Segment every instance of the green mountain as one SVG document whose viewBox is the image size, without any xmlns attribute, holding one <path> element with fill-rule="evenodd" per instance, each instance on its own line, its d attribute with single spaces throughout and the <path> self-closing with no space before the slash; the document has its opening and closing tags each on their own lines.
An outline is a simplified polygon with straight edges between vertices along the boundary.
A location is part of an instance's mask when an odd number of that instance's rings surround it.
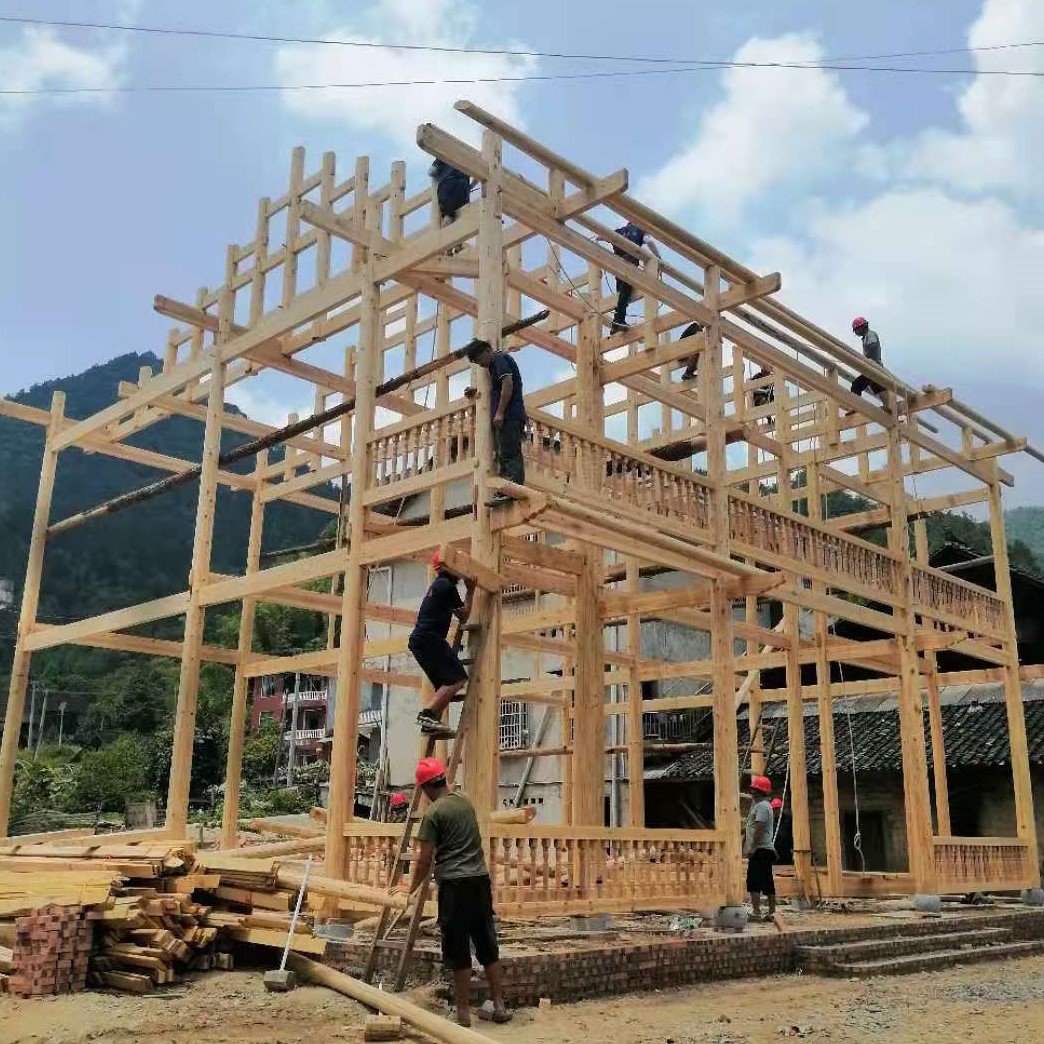
<svg viewBox="0 0 1044 1044">
<path fill-rule="evenodd" d="M 1016 541 L 1024 545 L 1036 556 L 1039 561 L 1044 562 L 1044 507 L 1034 506 L 1021 506 L 1008 510 L 1005 514 L 1006 531 L 1009 542 Z"/>
<path fill-rule="evenodd" d="M 154 499 L 89 522 L 48 542 L 39 618 L 49 623 L 78 618 L 184 590 L 190 565 L 198 484 L 193 482 Z M 14 580 L 17 600 L 23 578 L 44 438 L 43 428 L 0 416 L 0 576 Z M 61 454 L 51 517 L 54 521 L 166 475 L 152 468 L 74 449 Z M 66 413 L 80 419 L 112 403 L 119 380 L 136 381 L 141 366 L 160 370 L 160 360 L 150 353 L 130 353 L 68 378 L 45 382 L 10 397 L 16 401 L 47 410 L 56 388 L 67 393 Z M 216 572 L 240 572 L 244 569 L 250 510 L 249 493 L 220 488 L 212 560 Z M 307 543 L 315 538 L 329 516 L 297 505 L 278 503 L 266 510 L 264 550 L 273 550 Z M 198 461 L 204 432 L 201 421 L 173 416 L 127 439 L 128 443 L 191 461 Z M 246 435 L 225 431 L 222 447 L 225 451 L 248 440 Z M 14 628 L 0 626 L 0 670 L 10 655 L 2 636 Z M 236 464 L 235 470 L 250 471 L 253 459 Z M 236 407 L 228 405 L 227 412 L 242 415 Z"/>
</svg>

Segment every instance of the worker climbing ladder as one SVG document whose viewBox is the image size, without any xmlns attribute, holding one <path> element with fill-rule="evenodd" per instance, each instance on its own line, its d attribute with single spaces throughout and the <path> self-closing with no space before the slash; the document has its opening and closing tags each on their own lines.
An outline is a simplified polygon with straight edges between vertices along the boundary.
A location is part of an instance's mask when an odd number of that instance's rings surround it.
<svg viewBox="0 0 1044 1044">
<path fill-rule="evenodd" d="M 430 871 L 408 900 L 405 908 L 395 911 L 386 907 L 380 917 L 363 972 L 363 980 L 370 984 L 373 980 L 381 950 L 399 953 L 393 989 L 400 992 L 404 985 L 430 890 L 432 875 Z M 394 859 L 388 884 L 389 890 L 394 890 L 409 873 L 416 856 L 413 846 L 415 830 L 421 819 L 422 789 L 418 785 L 414 790 L 400 842 Z M 473 664 L 479 657 L 486 637 L 487 601 L 490 595 L 483 590 L 476 599 L 472 614 L 475 623 L 458 625 L 453 644 L 454 652 L 459 654 L 465 632 L 468 636 L 466 664 Z M 462 757 L 469 722 L 468 707 L 477 686 L 477 672 L 470 672 L 463 696 L 460 723 L 454 737 L 446 772 L 447 783 L 451 788 Z M 425 735 L 424 758 L 434 756 L 436 744 L 443 736 Z M 403 918 L 408 918 L 404 936 L 400 938 L 391 938 Z"/>
</svg>

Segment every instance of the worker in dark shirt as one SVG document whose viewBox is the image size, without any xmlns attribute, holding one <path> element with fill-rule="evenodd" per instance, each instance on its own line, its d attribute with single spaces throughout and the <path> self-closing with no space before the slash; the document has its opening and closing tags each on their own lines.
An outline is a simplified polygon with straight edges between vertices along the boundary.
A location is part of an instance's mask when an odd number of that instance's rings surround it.
<svg viewBox="0 0 1044 1044">
<path fill-rule="evenodd" d="M 627 310 L 633 296 L 633 286 L 619 276 L 615 279 L 618 298 L 610 329 L 612 333 L 624 332 L 629 329 L 627 321 Z M 657 246 L 644 230 L 632 222 L 627 223 L 615 232 L 638 247 L 644 247 L 658 258 L 660 254 Z M 613 245 L 613 253 L 638 267 L 641 262 L 638 256 L 617 245 Z"/>
<path fill-rule="evenodd" d="M 502 971 L 494 915 L 491 880 L 485 859 L 483 840 L 474 807 L 464 794 L 451 792 L 447 784 L 445 766 L 436 758 L 425 758 L 418 763 L 415 775 L 416 782 L 431 803 L 418 826 L 417 837 L 420 846 L 409 887 L 410 894 L 414 894 L 430 873 L 434 862 L 434 874 L 438 887 L 439 924 L 444 962 L 452 971 L 458 1024 L 470 1026 L 471 948 L 485 971 L 491 997 L 479 1011 L 479 1017 L 499 1023 L 509 1022 L 511 1015 L 504 1004 Z"/>
<path fill-rule="evenodd" d="M 447 640 L 452 617 L 456 616 L 463 626 L 471 612 L 475 583 L 465 580 L 466 596 L 461 600 L 455 576 L 444 564 L 438 550 L 431 559 L 437 573 L 420 604 L 415 625 L 408 641 L 409 650 L 435 690 L 430 701 L 418 714 L 417 723 L 423 733 L 443 737 L 455 735 L 455 729 L 442 721 L 443 712 L 467 681 L 467 674 L 457 654 Z"/>
<path fill-rule="evenodd" d="M 689 381 L 695 379 L 698 375 L 698 369 L 700 357 L 699 353 L 696 353 L 687 359 L 685 368 L 681 376 L 682 381 Z M 680 340 L 684 340 L 703 332 L 704 328 L 703 324 L 694 321 L 684 328 L 680 336 Z"/>
<path fill-rule="evenodd" d="M 852 328 L 854 333 L 861 338 L 863 356 L 879 365 L 882 365 L 882 353 L 880 340 L 877 334 L 869 328 L 867 319 L 861 316 L 853 319 Z M 873 394 L 880 395 L 883 389 L 864 374 L 858 374 L 851 384 L 851 391 L 855 394 L 861 396 L 865 390 L 869 389 Z"/>
<path fill-rule="evenodd" d="M 409 801 L 406 795 L 401 792 L 396 792 L 390 796 L 388 811 L 388 822 L 405 822 L 408 815 L 409 805 Z"/>
<path fill-rule="evenodd" d="M 429 176 L 434 180 L 436 196 L 439 207 L 441 225 L 445 226 L 453 222 L 459 210 L 470 201 L 471 182 L 469 176 L 439 159 L 435 159 L 429 170 Z"/>
<path fill-rule="evenodd" d="M 469 345 L 467 354 L 470 361 L 489 370 L 491 379 L 491 421 L 493 429 L 498 476 L 520 485 L 524 484 L 525 478 L 522 444 L 527 418 L 520 370 L 512 357 L 505 351 L 493 351 L 488 342 L 476 339 Z M 497 496 L 496 501 L 508 498 Z"/>
<path fill-rule="evenodd" d="M 771 384 L 766 386 L 755 388 L 752 393 L 752 399 L 754 407 L 758 407 L 766 405 L 774 401 L 774 390 Z M 767 367 L 762 367 L 753 376 L 752 380 L 759 380 L 771 376 L 771 372 Z"/>
</svg>

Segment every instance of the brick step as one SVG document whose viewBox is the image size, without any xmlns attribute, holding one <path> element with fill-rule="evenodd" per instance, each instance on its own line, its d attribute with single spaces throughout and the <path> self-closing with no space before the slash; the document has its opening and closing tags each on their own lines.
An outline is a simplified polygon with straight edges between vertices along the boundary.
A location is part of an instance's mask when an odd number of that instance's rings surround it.
<svg viewBox="0 0 1044 1044">
<path fill-rule="evenodd" d="M 995 927 L 1007 927 L 1016 923 L 1021 914 L 1008 912 L 971 915 L 953 915 L 930 918 L 901 920 L 864 927 L 803 932 L 799 929 L 794 932 L 794 943 L 798 946 L 832 945 L 831 936 L 839 935 L 849 942 L 870 941 L 887 938 L 948 934 Z"/>
<path fill-rule="evenodd" d="M 1012 940 L 1011 928 L 990 927 L 924 935 L 911 935 L 863 940 L 843 943 L 797 947 L 798 964 L 809 972 L 837 964 L 888 958 L 937 951 L 942 949 L 951 950 L 967 945 L 991 945 Z"/>
<path fill-rule="evenodd" d="M 1044 953 L 1044 939 L 956 950 L 939 950 L 927 953 L 912 954 L 895 958 L 847 963 L 840 963 L 824 970 L 824 974 L 849 977 L 861 977 L 906 974 L 943 969 L 958 965 L 1034 955 Z"/>
</svg>

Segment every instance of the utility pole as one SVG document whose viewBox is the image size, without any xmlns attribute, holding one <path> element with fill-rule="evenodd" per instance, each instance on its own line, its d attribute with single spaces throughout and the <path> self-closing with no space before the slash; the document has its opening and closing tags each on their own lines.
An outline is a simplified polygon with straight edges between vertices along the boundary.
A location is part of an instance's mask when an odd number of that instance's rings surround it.
<svg viewBox="0 0 1044 1044">
<path fill-rule="evenodd" d="M 299 703 L 301 684 L 301 675 L 299 671 L 295 675 L 295 682 L 292 700 L 290 738 L 287 766 L 286 783 L 288 787 L 293 786 L 293 780 L 296 763 L 296 749 Z"/>
<path fill-rule="evenodd" d="M 64 730 L 64 716 L 67 706 L 67 702 L 63 700 L 59 705 L 59 726 L 57 747 L 61 748 L 63 740 Z"/>
</svg>

